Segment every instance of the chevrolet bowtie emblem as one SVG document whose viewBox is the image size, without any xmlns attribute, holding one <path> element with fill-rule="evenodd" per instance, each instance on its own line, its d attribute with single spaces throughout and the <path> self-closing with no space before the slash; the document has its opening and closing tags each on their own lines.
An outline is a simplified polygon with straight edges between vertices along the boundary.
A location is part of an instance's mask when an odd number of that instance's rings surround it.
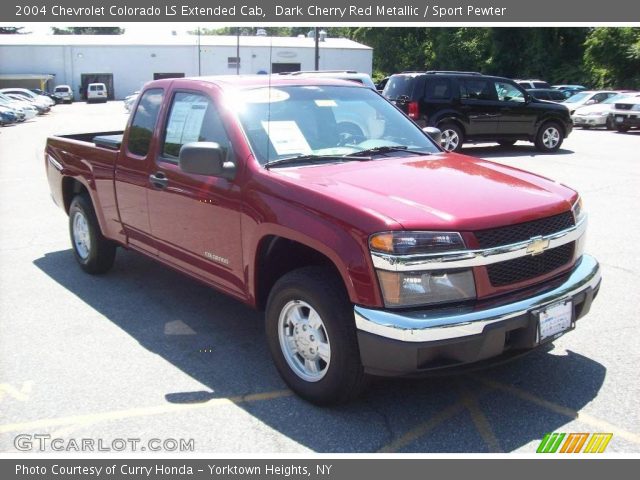
<svg viewBox="0 0 640 480">
<path fill-rule="evenodd" d="M 530 239 L 530 243 L 527 247 L 527 253 L 533 256 L 538 255 L 542 253 L 549 247 L 550 243 L 550 239 L 544 239 L 540 236 L 538 237 L 534 237 Z"/>
</svg>

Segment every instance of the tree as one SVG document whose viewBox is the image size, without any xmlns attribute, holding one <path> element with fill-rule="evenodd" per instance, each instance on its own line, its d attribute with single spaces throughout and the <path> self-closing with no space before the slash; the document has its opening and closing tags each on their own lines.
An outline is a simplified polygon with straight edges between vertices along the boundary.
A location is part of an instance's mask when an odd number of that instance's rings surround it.
<svg viewBox="0 0 640 480">
<path fill-rule="evenodd" d="M 54 35 L 120 35 L 124 33 L 124 29 L 117 27 L 68 27 L 64 28 L 50 27 Z"/>
<path fill-rule="evenodd" d="M 26 32 L 22 31 L 26 27 L 16 27 L 7 26 L 3 27 L 0 27 L 0 34 L 26 34 L 31 32 Z"/>
<path fill-rule="evenodd" d="M 584 63 L 591 76 L 596 87 L 603 88 L 640 88 L 640 29 L 629 27 L 600 27 L 592 29 L 585 42 Z"/>
</svg>

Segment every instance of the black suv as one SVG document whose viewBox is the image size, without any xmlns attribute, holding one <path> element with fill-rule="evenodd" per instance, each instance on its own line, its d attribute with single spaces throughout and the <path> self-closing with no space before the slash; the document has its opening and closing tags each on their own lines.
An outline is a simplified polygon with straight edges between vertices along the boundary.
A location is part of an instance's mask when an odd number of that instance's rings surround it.
<svg viewBox="0 0 640 480">
<path fill-rule="evenodd" d="M 459 151 L 465 142 L 476 142 L 495 141 L 504 146 L 511 146 L 518 140 L 533 141 L 538 149 L 545 152 L 555 152 L 572 130 L 572 122 L 567 108 L 563 105 L 536 99 L 512 80 L 473 72 L 428 71 L 424 72 L 406 72 L 392 75 L 381 93 L 422 127 L 434 126 L 442 130 L 442 147 L 448 151 Z"/>
</svg>

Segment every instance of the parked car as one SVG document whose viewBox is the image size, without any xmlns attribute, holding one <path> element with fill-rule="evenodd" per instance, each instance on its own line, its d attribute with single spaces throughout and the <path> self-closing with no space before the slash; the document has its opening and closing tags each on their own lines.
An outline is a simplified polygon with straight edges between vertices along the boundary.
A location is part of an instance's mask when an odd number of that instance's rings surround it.
<svg viewBox="0 0 640 480">
<path fill-rule="evenodd" d="M 11 108 L 0 105 L 0 125 L 3 126 L 11 124 L 18 122 L 18 114 Z"/>
<path fill-rule="evenodd" d="M 622 133 L 626 132 L 632 128 L 636 128 L 640 127 L 640 96 L 631 96 L 620 100 L 615 103 L 612 113 L 616 130 Z"/>
<path fill-rule="evenodd" d="M 22 88 L 16 88 L 12 87 L 10 88 L 6 88 L 0 89 L 0 93 L 10 94 L 23 96 L 44 106 L 52 107 L 55 103 L 54 100 L 46 96 L 37 94 L 28 89 Z"/>
<path fill-rule="evenodd" d="M 50 112 L 50 106 L 46 105 L 38 100 L 35 101 L 28 97 L 12 93 L 4 94 L 4 95 L 21 105 L 29 106 L 36 109 L 38 115 L 43 115 Z"/>
<path fill-rule="evenodd" d="M 587 90 L 587 88 L 581 85 L 568 85 L 564 84 L 562 85 L 552 85 L 552 88 L 561 91 L 565 96 L 565 98 L 568 98 L 575 94 L 585 90 Z"/>
<path fill-rule="evenodd" d="M 265 312 L 266 339 L 276 367 L 293 392 L 319 405 L 346 401 L 361 392 L 368 374 L 400 376 L 459 366 L 545 345 L 571 330 L 588 311 L 600 288 L 600 267 L 594 258 L 583 253 L 587 219 L 579 194 L 563 184 L 501 164 L 445 152 L 416 125 L 374 90 L 342 81 L 301 77 L 236 76 L 159 80 L 146 84 L 124 132 L 85 133 L 48 138 L 44 163 L 53 199 L 68 214 L 72 251 L 80 268 L 90 274 L 106 273 L 113 265 L 118 246 L 137 251 Z"/>
<path fill-rule="evenodd" d="M 0 93 L 0 105 L 7 107 L 24 114 L 24 120 L 29 120 L 36 116 L 38 112 L 35 107 L 25 102 L 16 101 L 5 95 Z"/>
<path fill-rule="evenodd" d="M 589 105 L 598 104 L 607 99 L 618 94 L 620 92 L 605 90 L 589 90 L 580 92 L 566 99 L 563 103 L 569 110 L 571 115 L 573 115 L 576 109 L 582 106 Z"/>
<path fill-rule="evenodd" d="M 547 82 L 542 80 L 535 79 L 531 79 L 525 80 L 516 79 L 515 82 L 523 88 L 526 89 L 550 89 L 551 85 Z"/>
<path fill-rule="evenodd" d="M 562 102 L 566 99 L 565 95 L 561 91 L 553 89 L 526 89 L 527 92 L 535 98 L 539 100 L 543 100 L 552 101 L 557 103 Z"/>
<path fill-rule="evenodd" d="M 100 102 L 106 103 L 108 98 L 108 93 L 106 85 L 103 83 L 90 83 L 87 87 L 87 103 Z"/>
<path fill-rule="evenodd" d="M 317 71 L 305 71 L 283 72 L 278 75 L 290 75 L 299 77 L 316 78 L 328 78 L 346 80 L 352 81 L 368 87 L 375 90 L 376 88 L 369 74 L 358 72 L 354 70 L 321 70 Z"/>
<path fill-rule="evenodd" d="M 41 89 L 36 88 L 34 89 L 30 89 L 30 92 L 31 91 L 37 95 L 44 96 L 50 99 L 54 102 L 55 106 L 56 105 L 62 102 L 61 101 L 54 93 L 46 91 Z"/>
<path fill-rule="evenodd" d="M 605 127 L 610 130 L 615 128 L 613 114 L 614 104 L 619 102 L 627 97 L 640 96 L 640 91 L 633 93 L 621 93 L 608 98 L 600 103 L 591 105 L 584 106 L 577 108 L 572 116 L 573 121 L 575 126 L 581 127 L 587 129 L 594 127 Z"/>
<path fill-rule="evenodd" d="M 539 150 L 546 152 L 555 152 L 572 130 L 572 124 L 567 109 L 561 105 L 535 99 L 512 80 L 499 77 L 488 76 L 473 72 L 452 72 L 428 71 L 396 74 L 391 77 L 382 94 L 422 127 L 429 126 L 437 127 L 442 131 L 443 147 L 448 151 L 459 151 L 465 142 L 483 142 L 492 141 L 507 146 L 513 145 L 517 140 L 533 141 Z"/>
<path fill-rule="evenodd" d="M 54 92 L 55 96 L 63 103 L 72 103 L 74 99 L 74 94 L 71 86 L 67 85 L 59 85 L 55 87 Z"/>
</svg>

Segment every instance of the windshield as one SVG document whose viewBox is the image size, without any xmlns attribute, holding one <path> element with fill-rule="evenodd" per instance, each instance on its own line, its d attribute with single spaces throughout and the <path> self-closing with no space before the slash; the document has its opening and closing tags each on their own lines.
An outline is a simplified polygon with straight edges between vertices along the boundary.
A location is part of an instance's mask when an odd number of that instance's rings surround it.
<svg viewBox="0 0 640 480">
<path fill-rule="evenodd" d="M 586 93 L 582 92 L 584 93 L 578 93 L 570 97 L 566 100 L 565 99 L 565 103 L 577 103 L 583 100 L 587 97 L 591 95 L 590 93 Z"/>
<path fill-rule="evenodd" d="M 628 97 L 632 96 L 631 94 L 627 93 L 621 93 L 608 98 L 600 103 L 603 104 L 613 104 L 622 99 Z"/>
<path fill-rule="evenodd" d="M 440 151 L 428 137 L 402 113 L 369 88 L 341 86 L 279 86 L 278 87 L 244 90 L 230 100 L 229 108 L 238 113 L 239 119 L 259 162 L 263 164 L 281 159 L 312 155 L 323 156 L 341 156 L 381 147 L 399 147 L 428 154 Z"/>
</svg>

